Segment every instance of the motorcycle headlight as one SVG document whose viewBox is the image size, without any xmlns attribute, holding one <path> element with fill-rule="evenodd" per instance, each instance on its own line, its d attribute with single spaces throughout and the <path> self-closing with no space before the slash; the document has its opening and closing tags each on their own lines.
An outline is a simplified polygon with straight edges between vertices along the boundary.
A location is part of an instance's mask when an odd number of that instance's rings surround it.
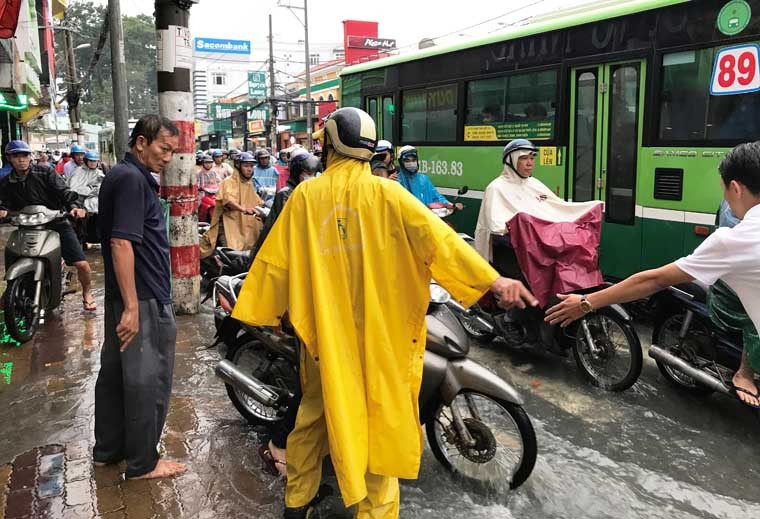
<svg viewBox="0 0 760 519">
<path fill-rule="evenodd" d="M 438 304 L 444 304 L 449 301 L 451 297 L 449 293 L 442 287 L 431 282 L 430 287 L 430 302 Z"/>
<path fill-rule="evenodd" d="M 18 215 L 18 221 L 19 225 L 23 225 L 27 226 L 38 225 L 42 223 L 45 217 L 45 214 L 40 212 L 41 213 L 33 213 L 29 214 L 23 213 Z"/>
</svg>

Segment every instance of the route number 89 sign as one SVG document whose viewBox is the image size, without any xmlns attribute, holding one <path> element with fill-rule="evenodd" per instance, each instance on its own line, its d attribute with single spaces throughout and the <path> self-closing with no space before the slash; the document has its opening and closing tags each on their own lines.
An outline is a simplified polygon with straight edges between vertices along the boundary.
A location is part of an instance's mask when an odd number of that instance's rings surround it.
<svg viewBox="0 0 760 519">
<path fill-rule="evenodd" d="M 756 44 L 747 44 L 721 49 L 716 56 L 710 90 L 711 95 L 731 95 L 748 93 L 760 90 L 760 47 Z"/>
</svg>

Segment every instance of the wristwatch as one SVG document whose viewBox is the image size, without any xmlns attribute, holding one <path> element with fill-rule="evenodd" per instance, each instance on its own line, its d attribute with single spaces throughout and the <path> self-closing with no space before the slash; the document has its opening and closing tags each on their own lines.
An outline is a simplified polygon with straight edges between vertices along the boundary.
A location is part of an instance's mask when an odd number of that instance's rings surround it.
<svg viewBox="0 0 760 519">
<path fill-rule="evenodd" d="M 587 314 L 594 311 L 594 309 L 590 302 L 589 302 L 585 296 L 581 298 L 580 303 L 580 307 L 584 314 Z"/>
</svg>

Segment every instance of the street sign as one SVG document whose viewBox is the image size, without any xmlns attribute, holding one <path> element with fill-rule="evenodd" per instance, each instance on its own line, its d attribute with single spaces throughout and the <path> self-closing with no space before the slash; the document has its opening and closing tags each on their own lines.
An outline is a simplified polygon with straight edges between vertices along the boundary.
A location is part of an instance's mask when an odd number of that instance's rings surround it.
<svg viewBox="0 0 760 519">
<path fill-rule="evenodd" d="M 258 98 L 262 99 L 266 98 L 266 72 L 248 72 L 248 96 L 252 98 Z"/>
<path fill-rule="evenodd" d="M 251 45 L 249 40 L 231 40 L 223 39 L 201 38 L 195 38 L 195 51 L 198 53 L 211 53 L 240 54 L 251 55 Z"/>
<path fill-rule="evenodd" d="M 269 105 L 264 105 L 254 109 L 249 109 L 247 116 L 249 121 L 258 120 L 269 120 Z"/>
</svg>

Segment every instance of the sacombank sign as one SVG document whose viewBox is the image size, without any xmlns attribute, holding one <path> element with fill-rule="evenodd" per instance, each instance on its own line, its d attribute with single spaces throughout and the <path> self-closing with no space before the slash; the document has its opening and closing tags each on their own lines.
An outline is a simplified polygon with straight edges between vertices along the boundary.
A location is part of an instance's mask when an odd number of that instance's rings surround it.
<svg viewBox="0 0 760 519">
<path fill-rule="evenodd" d="M 250 56 L 251 50 L 250 40 L 230 40 L 222 39 L 200 38 L 195 38 L 195 52 L 212 53 L 245 54 Z"/>
</svg>

